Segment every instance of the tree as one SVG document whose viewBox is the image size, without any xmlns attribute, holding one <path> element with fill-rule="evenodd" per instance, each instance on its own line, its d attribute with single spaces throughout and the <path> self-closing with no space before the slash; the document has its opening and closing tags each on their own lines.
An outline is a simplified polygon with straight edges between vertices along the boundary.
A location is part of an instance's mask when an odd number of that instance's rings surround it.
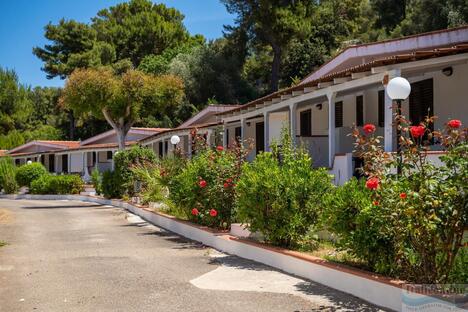
<svg viewBox="0 0 468 312">
<path fill-rule="evenodd" d="M 95 69 L 77 69 L 70 76 L 66 83 L 61 100 L 64 105 L 79 114 L 90 114 L 95 117 L 105 119 L 116 132 L 117 136 L 119 149 L 124 149 L 127 133 L 134 124 L 140 120 L 144 111 L 150 109 L 160 111 L 169 106 L 176 107 L 183 98 L 183 85 L 177 78 L 173 77 L 171 92 L 164 92 L 166 85 L 162 80 L 167 78 L 148 75 L 136 70 L 129 70 L 118 76 L 113 70 L 107 67 L 102 67 Z"/>
<path fill-rule="evenodd" d="M 236 23 L 238 27 L 246 29 L 251 41 L 256 41 L 270 46 L 273 54 L 273 59 L 271 65 L 270 91 L 272 92 L 278 89 L 281 60 L 283 55 L 284 50 L 292 39 L 301 37 L 301 34 L 308 34 L 310 30 L 311 17 L 315 7 L 314 1 L 304 0 L 288 1 L 282 0 L 222 0 L 230 14 L 237 14 Z"/>
</svg>

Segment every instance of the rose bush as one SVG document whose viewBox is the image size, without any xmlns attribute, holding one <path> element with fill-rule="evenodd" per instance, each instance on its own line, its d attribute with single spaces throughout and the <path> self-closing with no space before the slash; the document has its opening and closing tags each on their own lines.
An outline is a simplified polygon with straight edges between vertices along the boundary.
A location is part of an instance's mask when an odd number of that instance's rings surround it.
<svg viewBox="0 0 468 312">
<path fill-rule="evenodd" d="M 468 156 L 467 129 L 460 129 L 462 125 L 459 120 L 450 120 L 443 131 L 430 131 L 434 118 L 429 118 L 422 124 L 412 125 L 402 116 L 396 116 L 400 123 L 401 136 L 399 142 L 401 149 L 401 157 L 383 151 L 379 143 L 381 138 L 360 134 L 357 128 L 353 134 L 356 140 L 356 154 L 364 160 L 363 172 L 368 178 L 366 182 L 369 200 L 378 203 L 375 208 L 378 218 L 373 224 L 380 224 L 380 229 L 377 235 L 385 237 L 387 241 L 382 241 L 383 246 L 388 246 L 392 253 L 383 253 L 384 266 L 378 266 L 383 262 L 361 252 L 365 245 L 360 244 L 358 249 L 353 243 L 347 245 L 351 253 L 368 262 L 375 271 L 388 272 L 410 281 L 425 283 L 443 283 L 455 278 L 452 272 L 459 260 L 459 251 L 463 246 L 463 234 L 468 221 L 467 195 L 468 191 Z M 445 154 L 440 156 L 441 166 L 435 166 L 429 159 L 432 139 L 445 149 Z M 357 214 L 350 224 L 355 224 L 361 214 Z M 370 243 L 366 251 L 370 252 L 376 246 Z M 339 198 L 331 199 L 331 205 L 339 203 Z M 401 173 L 394 172 L 397 167 L 401 168 Z"/>
<path fill-rule="evenodd" d="M 191 160 L 187 162 L 184 168 L 177 174 L 173 176 L 168 184 L 169 190 L 169 198 L 178 208 L 182 210 L 186 218 L 200 224 L 216 228 L 227 229 L 231 223 L 236 192 L 236 184 L 239 179 L 241 172 L 241 164 L 244 162 L 246 153 L 244 149 L 240 147 L 235 148 L 231 150 L 226 150 L 219 148 L 211 149 L 205 146 L 204 148 L 199 148 Z"/>
</svg>

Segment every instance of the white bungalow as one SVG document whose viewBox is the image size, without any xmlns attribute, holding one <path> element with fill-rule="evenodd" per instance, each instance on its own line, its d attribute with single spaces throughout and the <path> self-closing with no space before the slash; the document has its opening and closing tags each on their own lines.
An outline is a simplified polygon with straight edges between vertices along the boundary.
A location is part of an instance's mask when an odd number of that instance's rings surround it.
<svg viewBox="0 0 468 312">
<path fill-rule="evenodd" d="M 50 172 L 59 173 L 76 173 L 82 175 L 85 179 L 89 179 L 89 175 L 93 168 L 97 168 L 101 172 L 108 170 L 112 170 L 114 166 L 113 156 L 118 149 L 117 138 L 116 134 L 114 130 L 110 130 L 105 132 L 80 142 L 81 141 L 33 141 L 15 148 L 7 152 L 6 155 L 12 157 L 17 165 L 21 165 L 29 161 L 37 161 L 43 163 Z M 142 139 L 168 129 L 162 128 L 140 128 L 132 127 L 129 132 L 126 139 L 126 146 L 130 146 Z"/>
<path fill-rule="evenodd" d="M 392 123 L 392 101 L 385 92 L 387 84 L 394 77 L 405 77 L 411 84 L 412 91 L 409 98 L 403 102 L 403 112 L 415 125 L 428 115 L 438 115 L 434 128 L 441 128 L 451 118 L 461 119 L 464 125 L 468 125 L 468 26 L 458 28 L 433 32 L 397 39 L 349 47 L 307 77 L 296 86 L 279 91 L 229 111 L 219 114 L 224 128 L 224 142 L 226 147 L 237 136 L 254 143 L 254 149 L 249 156 L 250 161 L 262 150 L 268 150 L 271 141 L 278 138 L 283 125 L 289 128 L 296 144 L 304 146 L 312 156 L 315 166 L 328 167 L 335 176 L 335 184 L 341 184 L 351 178 L 355 168 L 355 160 L 352 155 L 353 141 L 348 135 L 354 125 L 361 126 L 370 122 L 377 126 L 377 133 L 383 136 L 385 151 L 396 151 L 395 128 Z"/>
<path fill-rule="evenodd" d="M 239 105 L 231 105 L 213 104 L 208 106 L 186 121 L 176 128 L 167 130 L 153 135 L 137 142 L 143 146 L 151 148 L 160 158 L 170 155 L 178 148 L 182 154 L 190 157 L 192 154 L 193 144 L 193 140 L 192 136 L 194 130 L 199 135 L 204 136 L 209 145 L 223 145 L 223 140 L 222 125 L 219 121 L 218 114 L 240 107 Z M 170 140 L 173 135 L 179 136 L 180 142 L 177 144 L 171 144 Z"/>
</svg>

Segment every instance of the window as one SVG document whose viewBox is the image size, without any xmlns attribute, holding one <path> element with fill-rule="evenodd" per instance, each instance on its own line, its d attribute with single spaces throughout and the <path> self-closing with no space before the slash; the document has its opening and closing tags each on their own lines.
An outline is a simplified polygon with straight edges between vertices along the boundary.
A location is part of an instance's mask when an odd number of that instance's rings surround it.
<svg viewBox="0 0 468 312">
<path fill-rule="evenodd" d="M 335 104 L 335 126 L 336 128 L 343 127 L 343 102 L 341 101 L 336 103 Z"/>
<path fill-rule="evenodd" d="M 412 124 L 416 125 L 424 121 L 426 117 L 430 117 L 434 115 L 433 108 L 433 79 L 428 79 L 411 84 L 411 93 L 409 99 L 409 114 L 410 120 Z"/>
<path fill-rule="evenodd" d="M 164 141 L 164 149 L 166 156 L 168 152 L 168 141 Z"/>
<path fill-rule="evenodd" d="M 15 159 L 15 163 L 18 167 L 19 166 L 21 162 L 20 163 L 20 159 Z"/>
<path fill-rule="evenodd" d="M 364 113 L 363 100 L 363 96 L 361 95 L 356 97 L 356 126 L 363 126 L 364 124 Z"/>
<path fill-rule="evenodd" d="M 225 131 L 226 141 L 226 146 L 229 147 L 229 130 L 227 127 Z"/>
<path fill-rule="evenodd" d="M 312 113 L 311 109 L 307 109 L 309 110 L 301 111 L 300 114 L 300 136 L 303 137 L 310 137 L 312 134 L 312 124 L 311 126 Z"/>
<path fill-rule="evenodd" d="M 68 173 L 68 155 L 64 154 L 63 156 L 62 154 L 62 172 L 64 173 Z"/>
<path fill-rule="evenodd" d="M 241 140 L 242 136 L 242 131 L 241 127 L 236 127 L 235 130 L 235 138 L 238 143 Z"/>
<path fill-rule="evenodd" d="M 51 155 L 53 154 L 49 155 L 49 172 L 55 172 L 55 155 Z"/>
<path fill-rule="evenodd" d="M 379 92 L 378 90 L 378 126 L 380 127 L 384 127 L 385 123 L 385 114 L 384 110 L 385 102 L 385 92 L 384 90 L 380 90 Z"/>
</svg>

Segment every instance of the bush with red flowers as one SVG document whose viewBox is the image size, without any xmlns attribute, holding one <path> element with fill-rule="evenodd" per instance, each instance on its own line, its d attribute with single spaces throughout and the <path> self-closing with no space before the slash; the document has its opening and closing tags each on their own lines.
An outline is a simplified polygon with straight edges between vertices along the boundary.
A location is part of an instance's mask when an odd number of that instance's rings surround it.
<svg viewBox="0 0 468 312">
<path fill-rule="evenodd" d="M 367 191 L 360 190 L 360 194 L 369 198 L 359 202 L 358 208 L 332 212 L 334 207 L 340 207 L 344 202 L 353 207 L 352 195 L 330 198 L 328 218 L 329 224 L 346 224 L 345 230 L 352 231 L 352 235 L 339 231 L 340 227 L 332 226 L 331 230 L 339 233 L 351 254 L 366 262 L 375 271 L 392 275 L 409 281 L 421 283 L 440 283 L 455 282 L 466 283 L 468 272 L 466 264 L 466 244 L 463 240 L 464 229 L 468 223 L 468 154 L 467 129 L 461 129 L 462 125 L 459 120 L 450 120 L 443 131 L 431 131 L 431 125 L 435 117 L 428 118 L 421 124 L 412 126 L 403 116 L 396 116 L 400 122 L 401 136 L 399 140 L 401 148 L 401 159 L 394 154 L 385 152 L 380 143 L 382 139 L 360 133 L 356 128 L 353 133 L 356 141 L 356 156 L 363 158 L 363 174 L 368 177 L 365 184 Z M 437 166 L 430 160 L 430 151 L 434 141 L 447 152 L 440 157 L 441 165 Z M 372 215 L 372 222 L 366 222 L 362 228 L 362 220 L 367 220 Z M 395 172 L 397 167 L 401 167 L 401 173 Z M 387 251 L 383 253 L 381 247 L 385 247 Z M 373 201 L 380 204 L 371 205 Z M 374 228 L 378 224 L 378 231 Z"/>
<path fill-rule="evenodd" d="M 196 154 L 177 175 L 172 177 L 172 181 L 169 185 L 169 199 L 182 211 L 186 218 L 200 224 L 215 228 L 224 229 L 228 228 L 232 220 L 233 209 L 235 202 L 235 185 L 239 178 L 241 171 L 241 166 L 245 158 L 245 152 L 240 148 L 236 148 L 225 151 L 224 149 L 217 148 L 214 150 L 207 148 L 199 150 Z"/>
<path fill-rule="evenodd" d="M 366 134 L 370 134 L 374 133 L 376 129 L 375 125 L 371 124 L 367 124 L 363 126 L 363 130 Z"/>
</svg>

